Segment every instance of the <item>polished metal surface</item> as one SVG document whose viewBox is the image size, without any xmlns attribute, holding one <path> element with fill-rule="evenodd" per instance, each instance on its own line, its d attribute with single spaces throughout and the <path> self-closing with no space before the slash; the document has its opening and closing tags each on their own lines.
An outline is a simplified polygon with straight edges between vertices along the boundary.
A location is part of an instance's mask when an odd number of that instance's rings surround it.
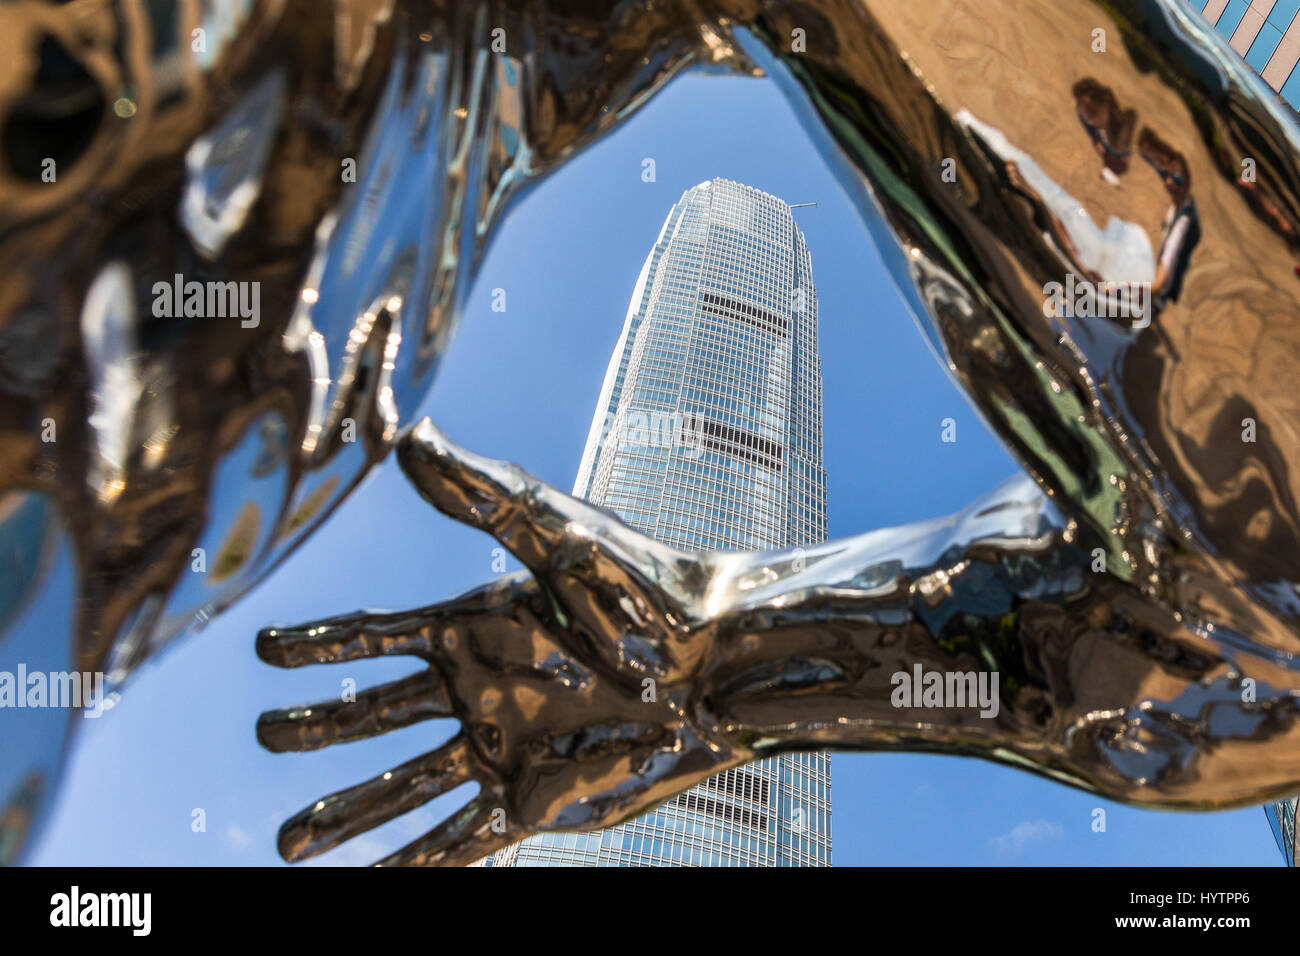
<svg viewBox="0 0 1300 956">
<path fill-rule="evenodd" d="M 391 445 L 429 384 L 487 240 L 521 190 L 618 122 L 678 72 L 692 66 L 771 75 L 785 91 L 862 216 L 936 351 L 1032 477 L 1000 488 L 954 520 L 880 531 L 788 555 L 696 555 L 674 552 L 515 469 L 461 452 L 424 423 L 400 439 L 401 464 L 433 505 L 498 537 L 532 572 L 421 611 L 264 632 L 258 653 L 284 666 L 399 652 L 425 657 L 430 671 L 357 700 L 264 716 L 258 732 L 272 749 L 306 749 L 445 714 L 463 723 L 458 738 L 389 775 L 319 802 L 284 827 L 280 850 L 292 860 L 316 853 L 467 780 L 483 786 L 473 803 L 390 862 L 464 863 L 535 831 L 608 825 L 753 757 L 807 747 L 932 750 L 996 759 L 1122 800 L 1158 807 L 1211 808 L 1262 802 L 1300 791 L 1300 546 L 1296 389 L 1300 131 L 1296 119 L 1182 0 L 920 0 L 451 4 L 377 0 L 161 5 L 126 1 L 0 7 L 0 437 L 1 531 L 16 570 L 0 611 L 0 665 L 107 671 L 114 686 L 173 636 L 217 613 L 299 543 Z M 15 859 L 49 797 L 69 723 L 66 713 L 4 734 L 0 854 Z M 890 674 L 923 669 L 998 674 L 1000 712 L 893 707 Z M 185 281 L 259 283 L 256 313 L 158 307 L 159 288 L 180 275 Z M 1086 288 L 1141 311 L 1109 319 Z"/>
</svg>

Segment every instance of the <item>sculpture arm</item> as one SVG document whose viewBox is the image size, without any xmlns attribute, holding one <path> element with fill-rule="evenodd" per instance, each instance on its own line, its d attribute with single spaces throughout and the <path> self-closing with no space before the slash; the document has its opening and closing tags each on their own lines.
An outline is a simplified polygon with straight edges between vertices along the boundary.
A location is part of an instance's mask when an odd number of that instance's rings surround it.
<svg viewBox="0 0 1300 956">
<path fill-rule="evenodd" d="M 1133 586 L 1091 568 L 1046 497 L 1025 479 L 1013 480 L 960 515 L 789 552 L 691 554 L 654 542 L 605 511 L 547 486 L 515 466 L 482 458 L 456 447 L 426 420 L 399 441 L 398 460 L 428 501 L 448 515 L 492 534 L 529 567 L 448 602 L 401 614 L 360 614 L 262 632 L 257 649 L 265 661 L 287 667 L 405 653 L 427 661 L 429 672 L 379 687 L 351 703 L 332 702 L 263 715 L 258 736 L 274 750 L 309 750 L 438 717 L 455 717 L 462 729 L 449 743 L 379 778 L 321 800 L 284 825 L 280 852 L 292 861 L 318 853 L 472 779 L 482 791 L 467 807 L 385 863 L 465 863 L 535 832 L 604 827 L 629 818 L 729 767 L 781 751 L 817 748 L 926 750 L 970 754 L 1017 764 L 1114 798 L 1162 806 L 1205 806 L 1255 802 L 1300 780 L 1300 762 L 1287 761 L 1238 777 L 1236 753 L 1263 732 L 1293 733 L 1280 718 L 1292 699 L 1285 690 L 1245 705 L 1240 670 Z M 1251 659 L 1249 670 L 1264 681 L 1278 673 Z"/>
</svg>

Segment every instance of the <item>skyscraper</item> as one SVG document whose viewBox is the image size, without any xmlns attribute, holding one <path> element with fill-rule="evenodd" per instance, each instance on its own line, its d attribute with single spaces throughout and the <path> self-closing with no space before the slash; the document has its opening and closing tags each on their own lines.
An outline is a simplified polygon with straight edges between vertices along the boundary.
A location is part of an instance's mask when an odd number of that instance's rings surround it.
<svg viewBox="0 0 1300 956">
<path fill-rule="evenodd" d="M 687 190 L 669 213 L 637 279 L 621 334 L 608 367 L 573 491 L 616 512 L 624 522 L 667 544 L 690 550 L 768 550 L 821 542 L 827 535 L 826 485 L 822 451 L 822 408 L 816 296 L 807 246 L 785 202 L 750 187 L 717 178 Z M 496 854 L 491 865 L 830 865 L 830 766 L 827 754 L 786 754 L 727 771 L 632 822 L 592 833 L 539 835 Z"/>
<path fill-rule="evenodd" d="M 1286 800 L 1276 802 L 1265 806 L 1265 810 L 1279 848 L 1288 866 L 1297 866 L 1297 835 L 1296 824 L 1297 808 L 1300 798 L 1293 797 Z"/>
</svg>

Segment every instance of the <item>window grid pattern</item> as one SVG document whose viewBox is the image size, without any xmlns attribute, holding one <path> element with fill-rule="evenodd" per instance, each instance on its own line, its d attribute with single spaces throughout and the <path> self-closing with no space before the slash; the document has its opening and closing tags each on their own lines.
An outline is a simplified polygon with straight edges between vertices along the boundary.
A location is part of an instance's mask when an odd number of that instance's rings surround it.
<svg viewBox="0 0 1300 956">
<path fill-rule="evenodd" d="M 806 243 L 785 202 L 750 187 L 719 178 L 687 190 L 670 213 L 642 269 L 608 369 L 574 489 L 660 541 L 688 550 L 774 550 L 821 542 L 827 535 L 826 479 L 823 465 L 821 373 L 817 341 L 817 299 Z M 495 854 L 493 866 L 613 865 L 805 866 L 831 864 L 830 761 L 825 753 L 781 755 L 723 773 L 631 822 L 596 832 L 542 834 Z"/>
<path fill-rule="evenodd" d="M 1297 844 L 1296 822 L 1297 808 L 1300 798 L 1295 797 L 1264 806 L 1280 850 L 1288 866 L 1296 866 Z"/>
<path fill-rule="evenodd" d="M 1199 12 L 1250 66 L 1294 109 L 1300 108 L 1300 13 L 1300 0 L 1185 0 L 1193 9 Z"/>
</svg>

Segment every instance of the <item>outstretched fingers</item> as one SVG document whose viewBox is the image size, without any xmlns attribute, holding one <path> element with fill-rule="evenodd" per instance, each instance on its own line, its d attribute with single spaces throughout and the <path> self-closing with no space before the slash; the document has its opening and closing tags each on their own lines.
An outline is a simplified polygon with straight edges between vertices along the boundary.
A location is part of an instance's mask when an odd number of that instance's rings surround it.
<svg viewBox="0 0 1300 956">
<path fill-rule="evenodd" d="M 470 746 L 463 735 L 458 735 L 437 749 L 370 780 L 326 797 L 295 815 L 281 827 L 278 840 L 279 853 L 287 862 L 296 862 L 315 856 L 424 804 L 436 797 L 474 779 L 474 761 Z"/>
<path fill-rule="evenodd" d="M 335 744 L 368 738 L 427 720 L 454 716 L 450 699 L 439 673 L 430 669 L 363 691 L 353 700 L 331 700 L 300 707 L 273 710 L 262 714 L 257 723 L 257 739 L 267 749 L 276 753 L 310 751 Z"/>
</svg>

